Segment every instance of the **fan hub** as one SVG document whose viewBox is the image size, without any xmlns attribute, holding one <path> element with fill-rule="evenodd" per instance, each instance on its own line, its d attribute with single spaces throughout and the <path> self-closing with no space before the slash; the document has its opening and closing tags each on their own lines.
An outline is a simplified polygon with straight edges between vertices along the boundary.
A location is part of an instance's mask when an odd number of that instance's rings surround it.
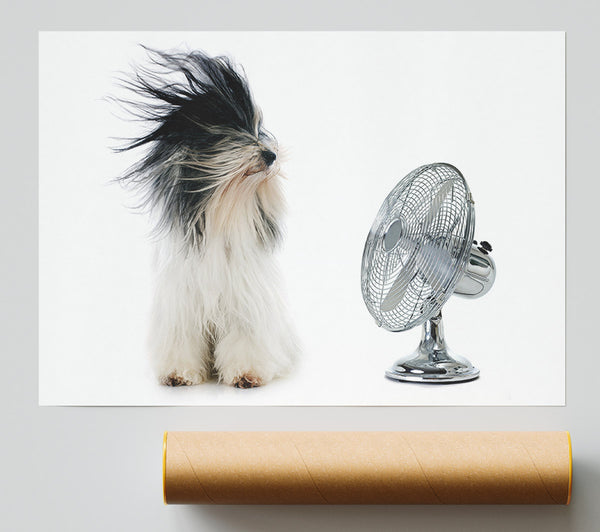
<svg viewBox="0 0 600 532">
<path fill-rule="evenodd" d="M 386 231 L 383 237 L 382 241 L 383 249 L 388 253 L 394 250 L 398 244 L 401 240 L 403 235 L 405 232 L 404 222 L 400 219 L 396 219 L 391 222 Z"/>
</svg>

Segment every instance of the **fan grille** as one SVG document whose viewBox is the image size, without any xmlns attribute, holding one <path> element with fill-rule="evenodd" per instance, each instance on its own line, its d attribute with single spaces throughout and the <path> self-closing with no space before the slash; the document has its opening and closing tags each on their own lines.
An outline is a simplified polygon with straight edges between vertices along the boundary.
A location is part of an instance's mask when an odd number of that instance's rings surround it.
<svg viewBox="0 0 600 532">
<path fill-rule="evenodd" d="M 392 331 L 401 331 L 409 329 L 436 315 L 452 293 L 465 268 L 473 238 L 475 217 L 473 205 L 467 183 L 458 169 L 446 163 L 436 163 L 419 167 L 400 181 L 383 202 L 367 238 L 363 255 L 361 278 L 363 298 L 368 309 L 380 326 Z"/>
</svg>

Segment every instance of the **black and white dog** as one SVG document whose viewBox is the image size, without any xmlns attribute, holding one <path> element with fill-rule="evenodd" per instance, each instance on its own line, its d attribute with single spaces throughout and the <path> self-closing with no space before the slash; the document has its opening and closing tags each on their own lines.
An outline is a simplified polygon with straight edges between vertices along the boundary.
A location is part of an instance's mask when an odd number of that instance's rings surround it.
<svg viewBox="0 0 600 532">
<path fill-rule="evenodd" d="M 143 158 L 123 175 L 122 180 L 138 186 L 145 193 L 144 202 L 156 217 L 157 241 L 157 284 L 153 307 L 150 335 L 151 353 L 160 383 L 171 386 L 200 384 L 215 373 L 222 382 L 241 388 L 258 386 L 289 372 L 298 351 L 281 294 L 278 272 L 272 255 L 282 237 L 280 222 L 284 205 L 276 140 L 263 129 L 261 112 L 254 102 L 244 74 L 227 57 L 210 57 L 201 52 L 167 53 L 149 50 L 149 66 L 138 68 L 133 78 L 123 84 L 137 94 L 128 109 L 152 125 L 147 134 L 128 143 L 121 150 L 147 147 Z"/>
</svg>

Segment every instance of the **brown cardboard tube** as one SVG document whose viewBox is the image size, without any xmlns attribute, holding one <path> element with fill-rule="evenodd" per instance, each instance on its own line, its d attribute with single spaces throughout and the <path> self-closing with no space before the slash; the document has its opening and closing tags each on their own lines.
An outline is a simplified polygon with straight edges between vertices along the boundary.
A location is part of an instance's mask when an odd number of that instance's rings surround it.
<svg viewBox="0 0 600 532">
<path fill-rule="evenodd" d="M 174 504 L 568 504 L 570 500 L 572 469 L 570 435 L 566 432 L 167 432 L 164 437 L 163 480 L 165 503 Z"/>
</svg>

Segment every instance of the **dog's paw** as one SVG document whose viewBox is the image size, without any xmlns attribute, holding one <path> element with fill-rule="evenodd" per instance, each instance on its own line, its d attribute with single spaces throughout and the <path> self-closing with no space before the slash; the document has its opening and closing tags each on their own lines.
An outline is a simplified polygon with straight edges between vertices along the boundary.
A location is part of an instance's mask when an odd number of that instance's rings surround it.
<svg viewBox="0 0 600 532">
<path fill-rule="evenodd" d="M 159 380 L 160 384 L 173 387 L 180 386 L 190 386 L 200 384 L 206 380 L 205 375 L 198 371 L 194 370 L 186 370 L 182 372 L 173 371 L 166 375 L 159 376 Z"/>
<path fill-rule="evenodd" d="M 232 385 L 237 388 L 252 388 L 262 386 L 263 382 L 261 378 L 251 373 L 247 373 L 237 377 L 233 380 Z"/>
</svg>

